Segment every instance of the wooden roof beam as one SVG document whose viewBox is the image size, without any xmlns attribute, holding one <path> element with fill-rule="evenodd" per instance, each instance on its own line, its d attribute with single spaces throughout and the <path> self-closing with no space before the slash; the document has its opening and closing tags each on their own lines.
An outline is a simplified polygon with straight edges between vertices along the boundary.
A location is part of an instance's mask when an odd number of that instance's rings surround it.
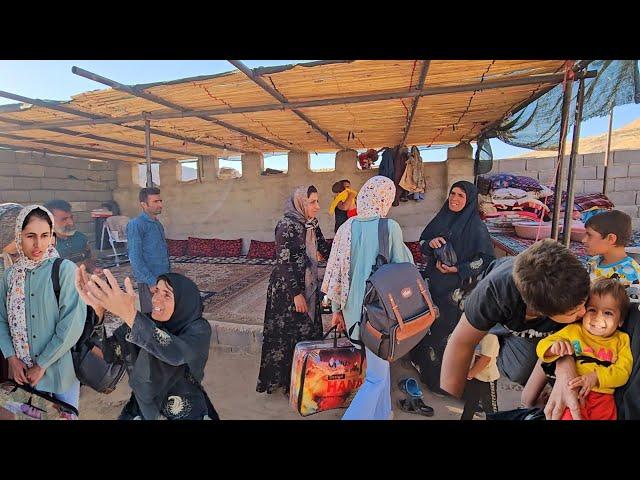
<svg viewBox="0 0 640 480">
<path fill-rule="evenodd" d="M 138 88 L 122 84 L 103 76 L 88 71 L 75 66 L 72 66 L 72 73 L 111 87 L 115 90 L 164 106 L 179 112 L 186 112 L 188 109 L 180 105 L 167 100 Z M 207 122 L 215 124 L 227 129 L 241 134 L 251 138 L 280 148 L 286 151 L 290 150 L 292 146 L 288 146 L 281 143 L 264 137 L 248 130 L 234 126 L 228 123 L 207 115 L 199 115 L 195 117 Z"/>
<path fill-rule="evenodd" d="M 223 115 L 230 114 L 288 110 L 382 101 L 397 99 L 444 95 L 479 90 L 487 90 L 527 85 L 550 84 L 555 85 L 562 82 L 564 78 L 562 74 L 551 74 L 513 79 L 481 82 L 470 84 L 425 88 L 421 91 L 414 90 L 398 92 L 392 92 L 294 102 L 242 107 L 229 107 L 179 112 L 172 111 L 152 112 L 147 113 L 147 118 L 154 120 L 191 117 L 201 115 Z M 26 126 L 3 128 L 0 131 L 7 132 L 30 129 L 44 129 L 105 124 L 121 124 L 143 120 L 143 115 L 130 115 L 121 117 L 113 117 L 101 119 L 88 119 L 53 122 L 33 123 Z"/>
<path fill-rule="evenodd" d="M 241 62 L 236 60 L 229 60 L 230 63 L 247 76 L 260 87 L 284 105 L 289 103 L 285 96 L 266 83 L 264 79 L 259 76 L 254 74 L 253 71 Z M 331 136 L 328 132 L 324 130 L 312 120 L 303 113 L 292 107 L 292 112 L 305 122 L 329 141 L 330 141 L 343 150 L 347 149 Z"/>
<path fill-rule="evenodd" d="M 145 145 L 96 135 L 59 128 L 42 128 L 40 129 L 75 137 L 80 137 L 106 143 L 111 143 L 128 147 L 145 149 Z M 162 147 L 154 147 L 154 150 L 165 153 L 173 154 L 177 156 L 191 156 L 196 157 L 202 154 L 200 154 L 187 151 L 175 150 Z M 22 126 L 29 126 L 34 124 L 32 123 L 18 120 L 11 118 L 0 117 L 0 122 L 10 123 Z M 34 139 L 29 137 L 23 137 L 24 140 L 34 141 Z"/>
<path fill-rule="evenodd" d="M 416 96 L 413 101 L 412 107 L 404 129 L 404 133 L 400 144 L 404 145 L 408 135 L 419 101 L 421 97 L 420 96 Z M 423 90 L 426 78 L 430 65 L 431 60 L 425 60 L 422 67 L 418 83 L 415 89 L 416 90 L 421 92 Z"/>
<path fill-rule="evenodd" d="M 83 120 L 89 124 L 94 122 L 109 123 L 126 123 L 124 122 L 113 122 L 111 117 L 102 116 L 67 107 L 56 102 L 50 102 L 26 97 L 14 94 L 4 91 L 0 91 L 0 97 L 7 98 L 26 103 L 38 106 L 42 108 L 58 111 L 86 118 L 91 120 Z M 151 133 L 155 135 L 171 138 L 183 141 L 187 141 L 194 144 L 220 149 L 226 149 L 243 153 L 247 153 L 247 151 L 228 145 L 222 145 L 201 141 L 191 138 L 156 129 L 151 129 Z M 145 132 L 145 127 L 139 127 L 122 125 L 123 127 L 139 131 Z M 145 114 L 141 114 L 136 116 L 138 120 L 145 120 Z M 11 130 L 21 130 L 25 127 L 17 127 Z M 11 131 L 6 129 L 4 131 Z"/>
</svg>

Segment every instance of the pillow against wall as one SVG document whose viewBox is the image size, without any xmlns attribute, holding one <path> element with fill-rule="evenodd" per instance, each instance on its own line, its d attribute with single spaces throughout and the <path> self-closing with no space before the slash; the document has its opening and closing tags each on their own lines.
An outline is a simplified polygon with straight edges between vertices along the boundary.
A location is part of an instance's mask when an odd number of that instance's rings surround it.
<svg viewBox="0 0 640 480">
<path fill-rule="evenodd" d="M 188 237 L 187 256 L 194 256 L 211 257 L 215 256 L 214 251 L 215 246 L 212 239 L 207 239 L 195 237 Z"/>
<path fill-rule="evenodd" d="M 267 242 L 259 241 L 251 239 L 251 241 L 249 250 L 247 256 L 248 259 L 275 259 L 276 253 L 275 241 Z"/>
<path fill-rule="evenodd" d="M 217 239 L 213 239 L 214 249 L 214 257 L 237 257 L 241 256 L 242 252 L 242 239 L 227 240 Z"/>
<path fill-rule="evenodd" d="M 166 239 L 168 248 L 169 256 L 182 256 L 186 255 L 187 250 L 188 246 L 188 240 L 182 240 Z"/>
<path fill-rule="evenodd" d="M 241 256 L 242 248 L 242 239 L 229 240 L 215 239 L 206 239 L 194 237 L 189 237 L 188 240 L 187 255 L 192 256 L 217 257 L 236 257 Z"/>
</svg>

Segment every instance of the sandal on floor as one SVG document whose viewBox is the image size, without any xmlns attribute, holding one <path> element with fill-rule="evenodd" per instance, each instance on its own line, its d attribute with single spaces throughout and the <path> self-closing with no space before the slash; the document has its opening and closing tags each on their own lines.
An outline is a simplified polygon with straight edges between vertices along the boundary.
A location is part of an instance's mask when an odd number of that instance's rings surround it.
<svg viewBox="0 0 640 480">
<path fill-rule="evenodd" d="M 432 417 L 434 414 L 434 409 L 423 402 L 421 398 L 409 398 L 405 399 L 401 399 L 397 402 L 401 410 L 410 413 L 422 415 L 428 417 Z"/>
<path fill-rule="evenodd" d="M 411 377 L 407 377 L 409 378 L 404 378 L 399 381 L 398 386 L 400 390 L 406 394 L 411 398 L 415 398 L 419 399 L 423 397 L 423 394 L 417 381 L 417 380 Z"/>
</svg>

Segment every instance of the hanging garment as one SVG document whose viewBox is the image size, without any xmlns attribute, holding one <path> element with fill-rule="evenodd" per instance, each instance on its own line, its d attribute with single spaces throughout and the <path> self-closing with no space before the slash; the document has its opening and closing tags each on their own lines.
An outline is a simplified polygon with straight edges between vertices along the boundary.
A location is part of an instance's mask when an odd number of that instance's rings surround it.
<svg viewBox="0 0 640 480">
<path fill-rule="evenodd" d="M 383 151 L 381 161 L 379 168 L 379 175 L 384 176 L 394 181 L 394 168 L 395 148 L 386 147 Z"/>
<path fill-rule="evenodd" d="M 411 153 L 406 163 L 405 171 L 399 183 L 402 188 L 411 193 L 424 193 L 426 189 L 426 183 L 423 171 L 423 163 L 418 148 L 414 146 L 411 149 Z"/>
<path fill-rule="evenodd" d="M 400 186 L 400 182 L 405 172 L 407 160 L 409 156 L 406 148 L 399 146 L 396 149 L 396 153 L 394 159 L 394 183 L 396 186 L 396 194 L 395 199 L 392 205 L 394 206 L 398 206 L 400 200 L 406 201 L 407 192 Z"/>
</svg>

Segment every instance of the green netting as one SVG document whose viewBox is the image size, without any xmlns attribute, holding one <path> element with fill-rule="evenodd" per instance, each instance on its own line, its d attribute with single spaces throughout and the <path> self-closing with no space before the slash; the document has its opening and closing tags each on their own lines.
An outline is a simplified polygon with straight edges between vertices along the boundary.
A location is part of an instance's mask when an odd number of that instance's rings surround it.
<svg viewBox="0 0 640 480">
<path fill-rule="evenodd" d="M 479 139 L 479 143 L 488 138 L 497 138 L 510 145 L 537 150 L 546 150 L 558 148 L 560 134 L 561 112 L 563 92 L 561 83 L 520 111 L 503 121 L 497 128 L 485 133 L 484 139 Z M 582 121 L 595 117 L 607 116 L 613 107 L 633 103 L 640 103 L 640 77 L 637 60 L 595 60 L 588 65 L 588 70 L 597 70 L 597 77 L 585 80 L 585 100 Z M 573 88 L 569 119 L 569 130 L 574 122 L 574 112 L 578 90 L 576 81 Z"/>
</svg>

